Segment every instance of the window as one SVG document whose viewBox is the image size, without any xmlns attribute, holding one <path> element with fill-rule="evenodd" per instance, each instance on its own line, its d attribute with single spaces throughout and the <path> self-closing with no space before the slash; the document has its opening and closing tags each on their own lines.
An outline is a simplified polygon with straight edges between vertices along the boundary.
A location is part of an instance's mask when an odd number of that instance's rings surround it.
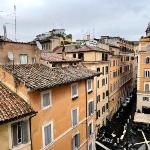
<svg viewBox="0 0 150 150">
<path fill-rule="evenodd" d="M 90 79 L 88 80 L 87 81 L 87 92 L 91 92 L 92 90 L 92 80 Z"/>
<path fill-rule="evenodd" d="M 26 54 L 21 54 L 20 57 L 20 64 L 28 64 L 28 55 Z"/>
<path fill-rule="evenodd" d="M 102 86 L 106 85 L 105 84 L 105 79 L 102 79 Z"/>
<path fill-rule="evenodd" d="M 74 99 L 78 97 L 78 85 L 79 84 L 75 83 L 71 85 L 71 93 L 72 99 Z"/>
<path fill-rule="evenodd" d="M 94 101 L 90 101 L 89 103 L 88 101 L 88 114 L 89 116 L 94 113 Z"/>
<path fill-rule="evenodd" d="M 149 101 L 149 97 L 143 97 L 143 101 Z"/>
<path fill-rule="evenodd" d="M 108 110 L 108 103 L 106 103 L 106 110 Z"/>
<path fill-rule="evenodd" d="M 105 69 L 106 73 L 107 75 L 108 73 L 108 67 L 107 65 Z"/>
<path fill-rule="evenodd" d="M 13 146 L 16 146 L 20 144 L 24 144 L 28 142 L 28 121 L 22 121 L 15 123 L 11 125 L 11 127 L 12 133 L 11 131 L 12 135 L 12 140 Z"/>
<path fill-rule="evenodd" d="M 105 93 L 103 91 L 103 99 L 105 99 Z"/>
<path fill-rule="evenodd" d="M 104 53 L 102 53 L 102 61 L 107 61 L 108 59 L 108 54 Z"/>
<path fill-rule="evenodd" d="M 145 69 L 144 72 L 144 76 L 145 78 L 149 78 L 150 76 L 150 69 Z"/>
<path fill-rule="evenodd" d="M 47 92 L 42 92 L 41 96 L 42 94 L 42 105 L 43 109 L 45 109 L 49 107 L 50 107 L 51 103 L 51 92 L 49 91 Z"/>
<path fill-rule="evenodd" d="M 72 139 L 72 149 L 75 150 L 80 146 L 80 133 L 78 133 L 74 135 Z"/>
<path fill-rule="evenodd" d="M 97 72 L 100 72 L 100 68 L 97 68 Z"/>
<path fill-rule="evenodd" d="M 106 96 L 109 96 L 109 91 L 107 89 L 106 94 Z"/>
<path fill-rule="evenodd" d="M 106 81 L 105 83 L 107 84 L 107 83 L 107 76 L 105 81 Z"/>
<path fill-rule="evenodd" d="M 100 102 L 100 95 L 97 95 L 97 103 Z"/>
<path fill-rule="evenodd" d="M 115 59 L 113 62 L 113 66 L 115 66 Z"/>
<path fill-rule="evenodd" d="M 150 58 L 148 57 L 146 58 L 145 59 L 145 63 L 148 64 L 150 63 Z"/>
<path fill-rule="evenodd" d="M 105 111 L 105 106 L 103 106 L 102 109 L 102 115 Z"/>
<path fill-rule="evenodd" d="M 145 90 L 147 93 L 150 89 L 149 88 L 149 83 L 146 83 L 145 86 Z"/>
<path fill-rule="evenodd" d="M 79 59 L 84 60 L 84 53 L 79 53 L 78 56 Z"/>
<path fill-rule="evenodd" d="M 33 57 L 32 60 L 32 64 L 35 64 L 36 62 L 36 58 Z"/>
<path fill-rule="evenodd" d="M 97 82 L 97 88 L 99 88 L 99 79 Z"/>
<path fill-rule="evenodd" d="M 43 135 L 43 141 L 44 147 L 50 144 L 51 142 L 52 144 L 53 138 L 53 133 L 52 128 L 53 130 L 53 126 L 52 122 L 50 123 L 49 123 L 43 126 L 43 131 L 42 129 Z"/>
<path fill-rule="evenodd" d="M 76 58 L 76 54 L 74 52 L 73 57 L 74 58 Z"/>
<path fill-rule="evenodd" d="M 72 113 L 71 111 L 72 117 L 72 125 L 73 127 L 77 125 L 79 120 L 78 116 L 79 118 L 79 113 L 77 107 L 76 109 L 72 109 Z"/>
<path fill-rule="evenodd" d="M 88 123 L 88 134 L 90 137 L 93 133 L 93 122 L 89 122 L 91 123 Z"/>
<path fill-rule="evenodd" d="M 97 120 L 100 116 L 100 110 L 98 110 L 96 114 L 96 115 Z"/>
<path fill-rule="evenodd" d="M 102 72 L 104 76 L 104 67 L 102 67 Z"/>
<path fill-rule="evenodd" d="M 97 68 L 97 72 L 100 73 L 100 68 Z M 100 76 L 99 74 L 98 76 Z"/>
</svg>

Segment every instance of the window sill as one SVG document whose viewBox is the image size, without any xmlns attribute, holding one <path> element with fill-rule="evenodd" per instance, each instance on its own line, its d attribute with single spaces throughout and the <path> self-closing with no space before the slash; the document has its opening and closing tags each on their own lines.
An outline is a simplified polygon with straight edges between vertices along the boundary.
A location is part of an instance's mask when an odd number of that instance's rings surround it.
<svg viewBox="0 0 150 150">
<path fill-rule="evenodd" d="M 79 96 L 76 96 L 72 97 L 72 100 L 76 100 L 78 97 Z"/>
<path fill-rule="evenodd" d="M 52 142 L 48 144 L 48 145 L 43 147 L 43 150 L 45 150 L 49 148 L 54 142 L 52 139 Z"/>
<path fill-rule="evenodd" d="M 42 110 L 45 110 L 51 107 L 53 105 L 49 105 L 45 107 L 42 107 Z"/>
<path fill-rule="evenodd" d="M 88 91 L 88 94 L 92 93 L 94 91 L 92 89 Z"/>
</svg>

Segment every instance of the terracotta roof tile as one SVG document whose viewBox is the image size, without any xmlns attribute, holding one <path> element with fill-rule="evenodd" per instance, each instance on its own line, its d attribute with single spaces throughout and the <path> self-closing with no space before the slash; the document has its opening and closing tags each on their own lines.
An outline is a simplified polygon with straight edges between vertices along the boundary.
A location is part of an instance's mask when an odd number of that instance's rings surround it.
<svg viewBox="0 0 150 150">
<path fill-rule="evenodd" d="M 41 55 L 41 59 L 46 61 L 53 62 L 51 63 L 56 62 L 58 63 L 59 61 L 60 63 L 65 62 L 63 63 L 68 62 L 78 62 L 82 60 L 68 57 L 65 56 L 64 60 L 63 58 L 62 60 L 62 56 L 63 55 L 54 53 L 46 52 L 42 52 Z"/>
<path fill-rule="evenodd" d="M 21 118 L 35 113 L 35 111 L 26 103 L 28 102 L 26 102 L 15 93 L 13 92 L 8 88 L 0 81 L 0 124 Z"/>
<path fill-rule="evenodd" d="M 109 51 L 102 49 L 98 47 L 90 46 L 85 45 L 85 46 L 82 47 L 77 49 L 66 49 L 65 52 L 71 52 L 69 53 L 73 52 L 71 53 L 76 52 L 85 52 L 96 51 L 100 51 L 101 52 L 102 51 L 109 52 Z M 53 49 L 53 52 L 58 53 L 62 53 L 62 47 L 57 47 Z"/>
<path fill-rule="evenodd" d="M 25 83 L 25 85 L 29 88 L 33 90 L 42 89 L 46 89 L 59 85 L 70 83 L 81 80 L 91 78 L 97 75 L 97 73 L 93 71 L 87 69 L 87 68 L 79 66 L 72 66 L 55 68 L 51 68 L 46 66 L 42 64 L 29 64 L 25 65 L 16 65 L 14 66 L 14 70 L 13 72 L 13 67 L 12 65 L 8 65 L 0 66 L 5 69 L 11 73 L 19 80 Z"/>
</svg>

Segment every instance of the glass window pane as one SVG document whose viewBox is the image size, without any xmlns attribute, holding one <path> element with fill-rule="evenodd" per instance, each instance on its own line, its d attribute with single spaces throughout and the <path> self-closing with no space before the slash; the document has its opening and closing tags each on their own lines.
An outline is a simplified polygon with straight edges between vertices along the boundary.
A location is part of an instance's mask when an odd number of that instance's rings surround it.
<svg viewBox="0 0 150 150">
<path fill-rule="evenodd" d="M 51 125 L 49 125 L 44 128 L 45 140 L 45 146 L 49 144 L 50 142 L 51 144 Z"/>
<path fill-rule="evenodd" d="M 43 93 L 43 106 L 45 107 L 50 105 L 50 97 L 49 93 L 45 93 L 44 95 Z"/>
</svg>

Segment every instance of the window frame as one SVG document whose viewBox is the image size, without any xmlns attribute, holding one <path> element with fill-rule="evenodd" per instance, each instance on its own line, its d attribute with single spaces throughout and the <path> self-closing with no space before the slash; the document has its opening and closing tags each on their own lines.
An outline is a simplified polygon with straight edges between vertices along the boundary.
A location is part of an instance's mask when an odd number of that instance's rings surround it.
<svg viewBox="0 0 150 150">
<path fill-rule="evenodd" d="M 73 100 L 77 98 L 78 98 L 79 94 L 78 93 L 78 83 L 76 82 L 71 84 L 71 99 L 73 99 Z M 72 95 L 73 94 L 73 90 L 72 89 L 74 88 L 72 88 L 75 84 L 76 85 L 77 91 L 76 95 Z"/>
<path fill-rule="evenodd" d="M 75 107 L 77 108 L 72 108 L 71 111 L 71 123 L 72 127 L 76 127 L 79 123 L 79 107 Z M 77 110 L 77 124 L 75 125 L 73 125 L 73 110 Z"/>
<path fill-rule="evenodd" d="M 94 129 L 93 120 L 90 120 L 88 123 L 88 127 L 87 125 L 88 131 L 88 137 L 92 136 L 93 132 L 94 134 Z M 92 124 L 92 131 L 90 135 L 89 134 L 89 124 Z"/>
<path fill-rule="evenodd" d="M 150 92 L 150 82 L 144 82 L 144 91 L 146 92 Z M 146 84 L 149 85 L 149 91 L 146 90 L 145 86 Z"/>
<path fill-rule="evenodd" d="M 80 132 L 78 131 L 72 135 L 71 143 L 72 142 L 73 142 L 73 138 L 77 135 L 79 135 L 79 143 L 78 147 L 73 147 L 73 143 L 72 144 L 72 148 L 73 150 L 77 150 L 80 146 Z"/>
<path fill-rule="evenodd" d="M 51 122 L 46 123 L 48 124 L 42 125 L 42 141 L 43 143 L 42 142 L 43 146 L 44 150 L 47 146 L 48 147 L 53 143 L 54 139 L 54 130 L 53 121 L 49 121 Z M 52 142 L 47 145 L 45 145 L 45 132 L 44 131 L 45 127 L 49 126 L 50 124 L 51 126 L 51 138 L 52 140 L 50 141 Z"/>
<path fill-rule="evenodd" d="M 89 93 L 93 91 L 92 79 L 88 79 L 86 83 L 87 85 L 86 84 L 87 90 L 88 94 Z M 91 83 L 91 88 L 89 90 L 88 87 L 89 89 L 88 84 L 89 80 Z"/>
<path fill-rule="evenodd" d="M 52 91 L 50 90 L 45 91 L 41 92 L 41 106 L 42 110 L 44 110 L 50 108 L 52 105 Z M 43 104 L 43 95 L 46 94 L 49 93 L 50 103 L 50 104 L 44 107 Z"/>
<path fill-rule="evenodd" d="M 29 58 L 28 54 L 21 54 L 19 55 L 20 63 L 21 65 L 28 64 L 28 56 Z M 26 56 L 27 58 L 27 63 L 21 63 L 21 58 L 22 56 Z"/>
<path fill-rule="evenodd" d="M 88 112 L 88 116 L 90 116 L 94 114 L 94 100 L 93 99 L 88 101 L 88 107 L 87 105 L 88 109 L 87 107 Z M 93 103 L 93 112 L 91 114 L 89 111 L 89 104 L 92 103 Z"/>
<path fill-rule="evenodd" d="M 30 142 L 30 135 L 31 135 L 30 131 L 29 120 L 27 119 L 21 119 L 23 120 L 18 120 L 11 123 L 10 124 L 10 135 L 8 136 L 11 136 L 11 143 L 10 141 L 11 145 L 10 147 L 12 148 L 12 149 L 20 146 L 24 144 L 26 144 Z M 20 141 L 19 144 L 17 140 L 17 143 L 16 145 L 12 144 L 14 143 L 13 134 L 13 127 L 16 123 L 17 125 L 17 134 L 16 132 L 17 138 L 16 136 L 17 139 L 18 140 L 18 123 L 22 123 L 20 122 L 26 122 L 27 124 L 26 123 L 27 127 L 27 130 L 26 128 L 27 132 L 27 138 L 26 136 L 27 140 L 27 141 L 28 142 L 24 143 L 23 138 L 23 129 L 21 129 L 21 143 Z"/>
</svg>

